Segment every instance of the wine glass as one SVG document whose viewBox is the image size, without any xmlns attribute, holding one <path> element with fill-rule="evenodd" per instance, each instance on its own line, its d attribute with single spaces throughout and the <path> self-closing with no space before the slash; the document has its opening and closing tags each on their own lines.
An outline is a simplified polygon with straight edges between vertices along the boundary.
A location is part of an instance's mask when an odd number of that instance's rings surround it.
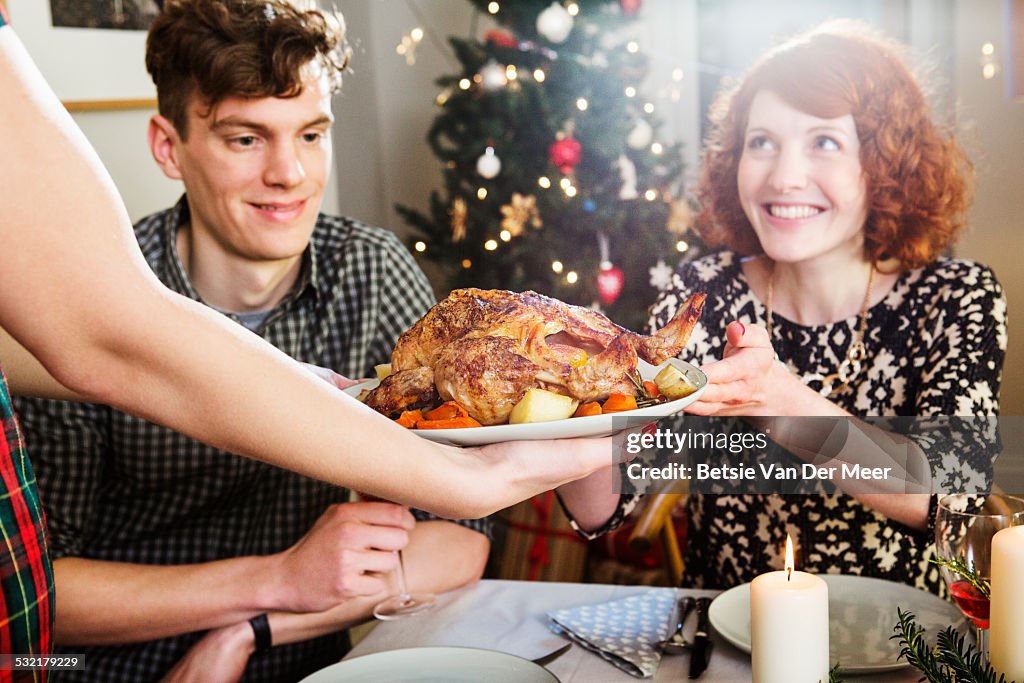
<svg viewBox="0 0 1024 683">
<path fill-rule="evenodd" d="M 428 593 L 419 593 L 413 594 L 408 591 L 405 576 L 402 550 L 396 552 L 398 561 L 395 571 L 395 576 L 398 587 L 398 593 L 387 598 L 374 607 L 373 614 L 378 620 L 396 620 L 434 608 L 436 595 Z M 368 502 L 377 501 L 385 502 L 380 498 L 361 492 L 356 492 L 360 499 Z"/>
<path fill-rule="evenodd" d="M 961 561 L 965 568 L 974 572 L 987 589 L 991 574 L 991 541 L 994 534 L 1007 527 L 1024 524 L 1024 499 L 995 493 L 986 499 L 984 508 L 977 509 L 978 496 L 955 494 L 944 496 L 939 500 L 935 527 L 937 556 L 945 561 Z M 989 596 L 965 577 L 942 564 L 941 572 L 954 600 L 962 612 L 975 627 L 975 641 L 979 652 L 986 660 L 988 651 L 987 632 L 989 625 Z"/>
</svg>

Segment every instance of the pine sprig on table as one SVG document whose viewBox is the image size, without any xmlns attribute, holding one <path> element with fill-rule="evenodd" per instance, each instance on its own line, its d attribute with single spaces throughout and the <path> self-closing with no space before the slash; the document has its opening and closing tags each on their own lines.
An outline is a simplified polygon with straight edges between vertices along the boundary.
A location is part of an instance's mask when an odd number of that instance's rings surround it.
<svg viewBox="0 0 1024 683">
<path fill-rule="evenodd" d="M 890 639 L 898 639 L 901 646 L 900 658 L 904 658 L 924 675 L 923 679 L 933 683 L 1007 683 L 1005 676 L 997 674 L 982 658 L 972 645 L 968 645 L 963 635 L 948 626 L 939 634 L 935 648 L 930 647 L 924 637 L 925 629 L 917 624 L 913 613 L 897 608 L 899 620 Z"/>
<path fill-rule="evenodd" d="M 938 634 L 936 651 L 941 662 L 948 667 L 956 681 L 972 681 L 978 683 L 1005 683 L 1005 676 L 1001 675 L 996 678 L 996 673 L 987 663 L 983 662 L 981 652 L 975 652 L 973 647 L 965 646 L 965 638 L 963 634 L 956 632 L 952 627 L 948 627 Z"/>
<path fill-rule="evenodd" d="M 990 582 L 979 576 L 976 570 L 976 565 L 972 562 L 969 567 L 963 558 L 956 557 L 950 558 L 942 557 L 932 558 L 931 562 L 947 570 L 960 576 L 980 592 L 985 599 L 990 599 L 991 586 Z"/>
</svg>

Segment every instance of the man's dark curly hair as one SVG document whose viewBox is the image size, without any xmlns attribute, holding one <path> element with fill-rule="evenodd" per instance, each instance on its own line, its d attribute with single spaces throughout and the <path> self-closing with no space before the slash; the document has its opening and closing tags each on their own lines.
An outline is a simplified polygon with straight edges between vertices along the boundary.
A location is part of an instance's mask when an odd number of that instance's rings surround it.
<svg viewBox="0 0 1024 683">
<path fill-rule="evenodd" d="M 156 86 L 159 112 L 172 123 L 183 138 L 187 135 L 186 127 L 188 106 L 194 96 L 207 108 L 206 117 L 219 102 L 229 97 L 257 98 L 272 97 L 294 97 L 300 95 L 311 65 L 319 67 L 327 78 L 333 93 L 340 89 L 342 74 L 348 63 L 350 52 L 345 40 L 345 25 L 340 14 L 313 9 L 303 10 L 288 0 L 165 0 L 162 13 L 153 21 L 147 39 L 146 66 Z"/>
</svg>

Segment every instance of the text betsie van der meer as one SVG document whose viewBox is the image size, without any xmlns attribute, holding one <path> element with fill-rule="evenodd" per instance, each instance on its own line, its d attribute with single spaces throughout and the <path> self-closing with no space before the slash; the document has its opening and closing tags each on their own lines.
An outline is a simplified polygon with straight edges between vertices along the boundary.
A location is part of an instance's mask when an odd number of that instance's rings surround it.
<svg viewBox="0 0 1024 683">
<path fill-rule="evenodd" d="M 893 467 L 868 467 L 855 463 L 835 463 L 825 466 L 806 463 L 799 465 L 782 465 L 777 463 L 735 464 L 715 464 L 698 462 L 690 464 L 671 462 L 655 466 L 645 462 L 631 462 L 626 467 L 627 476 L 631 479 L 718 481 L 769 480 L 789 481 L 824 480 L 886 480 L 892 476 Z M 739 433 L 673 432 L 665 429 L 653 432 L 628 434 L 624 450 L 633 456 L 649 449 L 679 453 L 687 449 L 694 450 L 714 449 L 735 454 L 743 453 L 749 449 L 765 449 L 769 441 L 764 434 Z"/>
</svg>

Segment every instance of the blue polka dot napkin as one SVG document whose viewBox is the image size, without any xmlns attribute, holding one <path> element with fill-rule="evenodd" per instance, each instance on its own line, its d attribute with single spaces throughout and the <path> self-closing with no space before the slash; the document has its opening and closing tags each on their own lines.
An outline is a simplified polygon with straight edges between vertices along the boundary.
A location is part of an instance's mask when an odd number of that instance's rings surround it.
<svg viewBox="0 0 1024 683">
<path fill-rule="evenodd" d="M 625 598 L 602 603 L 558 610 L 547 613 L 553 622 L 550 628 L 557 633 L 564 633 L 583 647 L 594 652 L 624 671 L 638 678 L 651 678 L 657 669 L 662 653 L 654 644 L 667 638 L 671 630 L 669 620 L 675 607 L 676 591 L 670 588 L 658 588 Z"/>
</svg>

